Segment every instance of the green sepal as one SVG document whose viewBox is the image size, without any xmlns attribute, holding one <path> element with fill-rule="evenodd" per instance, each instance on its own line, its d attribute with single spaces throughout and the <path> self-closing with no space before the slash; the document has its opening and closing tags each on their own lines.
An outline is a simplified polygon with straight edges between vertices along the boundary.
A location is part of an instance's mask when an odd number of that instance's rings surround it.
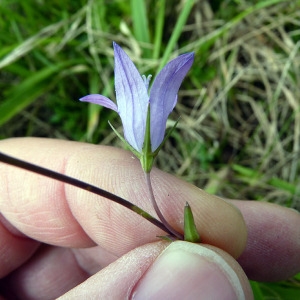
<svg viewBox="0 0 300 300">
<path fill-rule="evenodd" d="M 147 173 L 151 171 L 154 161 L 154 160 L 158 154 L 162 147 L 170 136 L 176 127 L 179 121 L 179 119 L 176 121 L 174 125 L 167 133 L 159 147 L 153 152 L 152 153 L 151 144 L 150 123 L 150 105 L 148 106 L 147 119 L 146 124 L 145 137 L 142 155 L 140 157 L 141 164 L 144 171 Z"/>
<path fill-rule="evenodd" d="M 194 219 L 191 208 L 188 203 L 187 201 L 184 210 L 184 240 L 189 242 L 196 243 L 200 243 L 201 241 L 200 236 L 198 232 L 195 224 Z"/>
<path fill-rule="evenodd" d="M 141 156 L 140 155 L 140 160 L 143 170 L 147 173 L 149 173 L 151 171 L 154 161 L 156 155 L 152 152 L 151 145 L 151 141 L 150 124 L 151 126 L 150 117 L 150 105 L 148 105 L 145 134 L 144 143 Z"/>
<path fill-rule="evenodd" d="M 145 137 L 142 152 L 139 152 L 130 145 L 117 131 L 110 122 L 108 122 L 111 127 L 115 133 L 119 138 L 140 161 L 143 169 L 146 173 L 150 172 L 154 163 L 154 160 L 165 143 L 168 138 L 169 138 L 173 131 L 176 127 L 179 121 L 179 119 L 176 121 L 174 125 L 167 133 L 159 147 L 153 152 L 152 153 L 151 144 L 151 139 L 150 124 L 151 126 L 150 117 L 150 105 L 148 105 L 147 117 L 146 122 Z"/>
<path fill-rule="evenodd" d="M 134 153 L 134 155 L 136 155 L 140 160 L 141 156 L 141 153 L 136 150 L 121 136 L 109 121 L 108 122 L 109 124 L 112 129 L 118 137 L 126 146 L 127 147 L 128 147 L 130 151 Z"/>
</svg>

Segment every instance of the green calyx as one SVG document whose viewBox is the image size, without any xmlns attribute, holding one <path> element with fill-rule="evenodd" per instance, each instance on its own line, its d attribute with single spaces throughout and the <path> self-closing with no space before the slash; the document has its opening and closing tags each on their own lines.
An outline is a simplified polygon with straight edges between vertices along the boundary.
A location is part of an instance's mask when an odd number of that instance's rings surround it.
<svg viewBox="0 0 300 300">
<path fill-rule="evenodd" d="M 144 143 L 142 151 L 143 152 L 139 152 L 130 145 L 117 131 L 109 121 L 109 124 L 115 133 L 129 149 L 137 158 L 139 158 L 141 165 L 143 169 L 146 173 L 149 173 L 153 167 L 154 161 L 160 150 L 170 136 L 177 125 L 179 120 L 179 119 L 175 122 L 174 126 L 170 129 L 164 138 L 164 139 L 158 148 L 153 152 L 152 153 L 151 144 L 151 138 L 150 129 L 151 125 L 150 116 L 150 105 L 148 105 L 145 134 Z"/>
<path fill-rule="evenodd" d="M 166 141 L 170 136 L 177 125 L 179 120 L 179 118 L 176 122 L 172 128 L 168 132 L 164 138 L 164 139 L 158 148 L 153 152 L 152 153 L 151 144 L 151 137 L 150 128 L 151 124 L 150 117 L 150 105 L 149 103 L 147 114 L 146 126 L 144 144 L 142 152 L 139 157 L 143 170 L 147 173 L 151 171 L 154 161 L 160 150 L 162 148 Z"/>
</svg>

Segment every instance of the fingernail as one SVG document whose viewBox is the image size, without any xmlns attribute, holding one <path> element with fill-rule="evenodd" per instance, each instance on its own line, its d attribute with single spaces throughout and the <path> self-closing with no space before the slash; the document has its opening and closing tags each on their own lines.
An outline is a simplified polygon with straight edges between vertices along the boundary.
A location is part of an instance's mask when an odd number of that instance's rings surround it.
<svg viewBox="0 0 300 300">
<path fill-rule="evenodd" d="M 139 282 L 132 294 L 132 299 L 225 299 L 232 300 L 236 299 L 240 300 L 245 298 L 243 290 L 239 280 L 236 274 L 223 258 L 215 252 L 200 245 L 179 241 L 177 241 L 170 244 L 156 260 Z"/>
</svg>

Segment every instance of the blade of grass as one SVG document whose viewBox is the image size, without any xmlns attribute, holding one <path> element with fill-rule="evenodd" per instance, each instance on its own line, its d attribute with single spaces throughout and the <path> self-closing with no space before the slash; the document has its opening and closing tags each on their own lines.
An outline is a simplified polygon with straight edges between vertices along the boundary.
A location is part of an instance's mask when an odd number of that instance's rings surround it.
<svg viewBox="0 0 300 300">
<path fill-rule="evenodd" d="M 99 93 L 99 89 L 101 89 L 101 94 L 107 97 L 113 88 L 108 80 L 104 74 L 103 69 L 103 63 L 99 55 L 99 49 L 97 48 L 99 45 L 103 45 L 103 49 L 107 43 L 107 40 L 98 35 L 103 32 L 109 31 L 109 25 L 106 21 L 105 16 L 107 12 L 107 7 L 103 0 L 96 1 L 90 0 L 88 3 L 86 13 L 86 29 L 88 40 L 89 52 L 93 60 L 93 67 L 98 72 L 93 72 L 90 76 L 89 93 L 94 94 Z M 102 107 L 98 105 L 93 104 L 89 104 L 88 109 L 88 117 L 86 135 L 86 140 L 90 142 L 93 140 L 93 135 L 99 123 L 100 113 L 102 111 Z M 102 91 L 101 86 L 104 86 L 104 91 Z"/>
<path fill-rule="evenodd" d="M 299 273 L 295 275 L 294 278 L 295 280 L 299 281 L 300 284 L 300 273 Z"/>
<path fill-rule="evenodd" d="M 130 0 L 132 17 L 133 25 L 133 29 L 134 35 L 137 40 L 138 41 L 143 43 L 144 44 L 150 44 L 150 36 L 148 23 L 148 19 L 146 7 L 146 1 L 134 0 Z M 145 58 L 149 58 L 151 57 L 151 53 L 150 49 L 146 48 L 142 45 L 143 53 Z"/>
<path fill-rule="evenodd" d="M 99 92 L 100 79 L 99 75 L 101 72 L 102 66 L 95 45 L 95 32 L 100 32 L 105 23 L 103 20 L 105 19 L 103 14 L 107 10 L 102 0 L 97 2 L 93 1 L 89 1 L 87 6 L 86 21 L 86 27 L 87 35 L 89 43 L 89 50 L 90 54 L 93 59 L 94 66 L 98 73 L 92 73 L 90 79 L 90 88 L 89 93 L 94 94 Z M 99 114 L 102 107 L 94 104 L 88 104 L 88 119 L 87 124 L 86 137 L 87 141 L 91 141 L 94 132 L 98 124 L 99 120 Z M 100 4 L 103 7 L 100 10 Z"/>
<path fill-rule="evenodd" d="M 163 32 L 164 28 L 165 12 L 165 7 L 166 3 L 165 0 L 159 0 L 161 1 L 157 1 L 156 5 L 157 13 L 157 17 L 155 25 L 154 45 L 153 54 L 153 59 L 158 59 L 160 54 L 162 41 Z"/>
<path fill-rule="evenodd" d="M 260 285 L 258 282 L 254 281 L 249 281 L 252 289 L 253 295 L 255 300 L 264 300 L 266 299 L 263 294 L 261 290 Z"/>
<path fill-rule="evenodd" d="M 173 50 L 175 45 L 177 42 L 182 32 L 192 8 L 195 2 L 195 0 L 187 0 L 179 16 L 175 26 L 172 34 L 165 50 L 159 66 L 157 70 L 157 74 L 160 71 L 167 62 L 168 61 Z"/>
<path fill-rule="evenodd" d="M 290 283 L 286 282 L 277 282 L 275 283 L 267 282 L 265 283 L 258 283 L 260 287 L 261 292 L 263 293 L 263 297 L 265 297 L 261 299 L 283 299 L 281 300 L 288 299 L 299 299 L 300 297 L 300 291 L 299 286 L 295 285 L 295 286 Z"/>
<path fill-rule="evenodd" d="M 239 165 L 234 164 L 233 166 L 232 164 L 232 169 L 242 175 L 242 179 L 251 184 L 255 184 L 259 183 L 262 179 L 263 175 L 256 171 L 252 169 Z M 276 188 L 292 194 L 294 196 L 297 192 L 297 187 L 293 184 L 285 181 L 279 178 L 274 177 L 269 179 L 265 182 Z"/>
</svg>

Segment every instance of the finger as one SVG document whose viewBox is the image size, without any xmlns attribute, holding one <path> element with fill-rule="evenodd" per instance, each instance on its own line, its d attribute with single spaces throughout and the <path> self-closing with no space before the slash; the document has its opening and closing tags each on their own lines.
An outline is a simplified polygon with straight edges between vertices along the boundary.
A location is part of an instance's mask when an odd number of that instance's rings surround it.
<svg viewBox="0 0 300 300">
<path fill-rule="evenodd" d="M 251 289 L 244 273 L 235 260 L 223 251 L 214 247 L 205 245 L 200 245 L 184 242 L 174 242 L 170 244 L 163 242 L 148 244 L 133 250 L 127 254 L 61 297 L 62 300 L 78 298 L 83 299 L 91 298 L 96 299 L 123 299 L 127 298 L 140 299 L 196 299 L 201 297 L 201 299 L 228 299 L 232 300 L 237 299 L 253 299 Z"/>
<path fill-rule="evenodd" d="M 247 225 L 248 231 L 248 242 L 245 250 L 238 260 L 249 278 L 258 281 L 278 281 L 286 279 L 300 272 L 300 216 L 299 212 L 270 203 L 251 201 L 235 201 L 230 201 L 241 210 Z"/>
<path fill-rule="evenodd" d="M 14 270 L 32 256 L 38 247 L 39 243 L 30 239 L 29 239 L 13 230 L 12 226 L 5 220 L 0 213 L 0 278 L 5 277 L 10 271 Z"/>
<path fill-rule="evenodd" d="M 19 230 L 28 236 L 40 241 L 61 246 L 80 247 L 87 247 L 96 243 L 119 256 L 140 245 L 157 240 L 156 236 L 164 233 L 134 213 L 108 200 L 50 179 L 6 165 L 0 164 L 1 183 L 0 200 L 0 209 L 5 218 Z M 115 148 L 55 140 L 26 138 L 8 140 L 0 142 L 0 148 L 3 152 L 85 181 L 103 188 L 129 200 L 154 215 L 153 209 L 149 200 L 144 178 L 139 161 L 129 153 Z M 183 222 L 183 210 L 186 200 L 191 205 L 203 242 L 214 245 L 226 251 L 236 258 L 242 251 L 246 241 L 246 231 L 244 222 L 239 211 L 231 205 L 217 197 L 209 195 L 197 188 L 155 168 L 152 173 L 154 191 L 159 205 L 165 217 L 175 229 L 182 232 Z"/>
<path fill-rule="evenodd" d="M 4 278 L 0 280 L 0 295 L 6 296 L 7 299 L 55 299 L 73 288 L 85 280 L 90 276 L 98 272 L 112 262 L 116 260 L 116 257 L 106 252 L 98 246 L 84 249 L 75 249 L 49 246 L 42 244 L 32 257 L 25 262 L 16 270 Z"/>
<path fill-rule="evenodd" d="M 0 294 L 5 295 L 9 299 L 54 299 L 82 282 L 88 278 L 89 274 L 82 269 L 78 264 L 76 258 L 71 249 L 43 245 L 38 250 L 34 256 L 25 263 L 17 270 L 5 278 L 1 280 L 0 287 Z"/>
</svg>

